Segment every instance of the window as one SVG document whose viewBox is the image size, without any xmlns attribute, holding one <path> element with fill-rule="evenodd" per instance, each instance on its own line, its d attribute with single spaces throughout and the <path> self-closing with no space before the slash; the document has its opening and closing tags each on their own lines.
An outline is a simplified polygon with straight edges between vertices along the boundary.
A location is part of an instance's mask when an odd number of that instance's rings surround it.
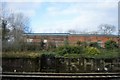
<svg viewBox="0 0 120 80">
<path fill-rule="evenodd" d="M 34 40 L 32 39 L 27 39 L 27 42 L 32 42 Z"/>
</svg>

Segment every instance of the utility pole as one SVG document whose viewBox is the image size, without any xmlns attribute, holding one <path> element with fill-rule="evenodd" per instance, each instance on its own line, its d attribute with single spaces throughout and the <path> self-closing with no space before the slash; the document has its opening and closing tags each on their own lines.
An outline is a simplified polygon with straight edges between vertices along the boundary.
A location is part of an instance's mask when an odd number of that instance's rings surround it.
<svg viewBox="0 0 120 80">
<path fill-rule="evenodd" d="M 118 55 L 119 57 L 117 58 L 120 58 L 120 0 L 118 3 Z"/>
</svg>

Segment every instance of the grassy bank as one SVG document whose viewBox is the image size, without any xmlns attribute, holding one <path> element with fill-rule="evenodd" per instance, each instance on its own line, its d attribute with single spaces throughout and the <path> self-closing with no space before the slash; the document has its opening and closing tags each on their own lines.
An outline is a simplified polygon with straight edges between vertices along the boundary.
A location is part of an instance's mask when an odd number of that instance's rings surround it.
<svg viewBox="0 0 120 80">
<path fill-rule="evenodd" d="M 85 47 L 75 46 L 61 46 L 63 47 L 59 47 L 54 50 L 49 50 L 48 52 L 48 50 L 32 51 L 18 51 L 14 52 L 16 51 L 3 52 L 2 55 L 3 58 L 35 58 L 39 57 L 43 54 L 47 55 L 45 56 L 49 56 L 53 55 L 52 56 L 54 55 L 56 57 L 66 57 L 77 58 L 81 57 L 96 58 L 117 58 L 119 57 L 120 59 L 120 50 L 116 48 L 117 49 L 107 49 L 101 48 L 89 47 L 83 48 Z"/>
</svg>

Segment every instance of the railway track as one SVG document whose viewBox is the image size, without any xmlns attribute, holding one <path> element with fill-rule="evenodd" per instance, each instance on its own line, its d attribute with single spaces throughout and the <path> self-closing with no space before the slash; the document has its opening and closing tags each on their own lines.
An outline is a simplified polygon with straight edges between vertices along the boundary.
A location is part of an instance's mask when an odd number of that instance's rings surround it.
<svg viewBox="0 0 120 80">
<path fill-rule="evenodd" d="M 34 72 L 30 73 L 32 72 L 3 72 L 2 75 L 0 75 L 2 78 L 2 80 L 36 80 L 34 79 L 41 80 L 54 80 L 52 79 L 57 80 L 64 80 L 62 79 L 70 80 L 71 79 L 73 80 L 76 79 L 74 80 L 79 79 L 85 80 L 83 79 L 94 80 L 99 80 L 97 79 L 102 80 L 107 80 L 105 79 L 110 80 L 120 80 L 120 73 L 46 73 Z"/>
</svg>

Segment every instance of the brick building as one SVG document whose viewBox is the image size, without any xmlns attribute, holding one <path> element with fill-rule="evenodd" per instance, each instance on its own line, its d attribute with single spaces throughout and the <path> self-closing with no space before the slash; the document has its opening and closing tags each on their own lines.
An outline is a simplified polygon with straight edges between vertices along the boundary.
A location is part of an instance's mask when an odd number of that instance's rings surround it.
<svg viewBox="0 0 120 80">
<path fill-rule="evenodd" d="M 93 34 L 77 34 L 63 33 L 28 33 L 24 34 L 24 41 L 27 42 L 31 42 L 35 43 L 43 41 L 46 45 L 53 44 L 57 47 L 58 46 L 66 44 L 65 43 L 66 40 L 70 45 L 76 45 L 77 41 L 85 42 L 89 43 L 90 42 L 96 42 L 102 47 L 104 47 L 104 43 L 108 40 L 110 40 L 110 39 L 115 41 L 118 42 L 117 37 L 116 35 L 107 35 L 95 34 L 97 35 Z"/>
</svg>

